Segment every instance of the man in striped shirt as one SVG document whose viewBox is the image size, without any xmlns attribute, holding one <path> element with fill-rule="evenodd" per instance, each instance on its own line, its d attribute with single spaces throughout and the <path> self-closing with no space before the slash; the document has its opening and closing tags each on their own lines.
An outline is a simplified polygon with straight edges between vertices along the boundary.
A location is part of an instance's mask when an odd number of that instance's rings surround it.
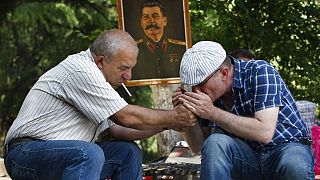
<svg viewBox="0 0 320 180">
<path fill-rule="evenodd" d="M 7 170 L 12 179 L 73 180 L 106 179 L 110 178 L 114 179 L 133 180 L 142 179 L 141 155 L 138 147 L 132 140 L 145 138 L 160 132 L 166 128 L 173 128 L 177 129 L 195 125 L 196 119 L 194 115 L 183 106 L 176 107 L 172 110 L 154 110 L 127 104 L 125 100 L 114 90 L 125 81 L 131 79 L 131 71 L 137 60 L 138 49 L 135 41 L 128 33 L 118 30 L 108 30 L 97 37 L 90 49 L 70 56 L 40 77 L 30 91 L 25 99 L 17 117 L 10 128 L 5 140 L 6 152 L 4 157 Z M 127 141 L 104 141 L 96 142 L 98 138 L 109 134 L 118 139 Z"/>
<path fill-rule="evenodd" d="M 174 94 L 173 99 L 174 105 L 183 105 L 203 120 L 197 125 L 186 129 L 183 134 L 193 151 L 202 153 L 201 168 L 201 179 L 217 179 L 221 180 L 238 179 L 284 179 L 291 180 L 314 179 L 314 161 L 309 139 L 309 132 L 298 111 L 293 97 L 279 74 L 271 64 L 262 60 L 255 60 L 245 61 L 226 56 L 226 52 L 219 43 L 208 41 L 202 41 L 197 43 L 184 54 L 180 68 L 180 75 L 182 83 L 191 86 L 193 92 L 182 93 L 179 88 Z M 209 127 L 200 127 L 200 124 L 208 124 Z"/>
</svg>

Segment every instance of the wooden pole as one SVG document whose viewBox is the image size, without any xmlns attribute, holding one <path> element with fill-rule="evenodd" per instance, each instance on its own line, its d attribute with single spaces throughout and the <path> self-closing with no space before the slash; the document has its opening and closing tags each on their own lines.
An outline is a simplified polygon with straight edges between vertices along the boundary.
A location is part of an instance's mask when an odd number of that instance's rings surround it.
<svg viewBox="0 0 320 180">
<path fill-rule="evenodd" d="M 171 101 L 173 89 L 174 90 L 180 85 L 178 84 L 167 84 L 165 85 L 150 85 L 151 91 L 151 95 L 153 103 L 153 108 L 160 109 L 168 110 L 173 109 L 172 101 Z M 161 157 L 169 155 L 169 154 L 176 143 L 177 142 L 183 140 L 182 136 L 181 136 L 180 132 L 179 132 L 172 130 L 167 130 L 163 132 L 156 135 L 157 143 L 158 150 Z"/>
</svg>

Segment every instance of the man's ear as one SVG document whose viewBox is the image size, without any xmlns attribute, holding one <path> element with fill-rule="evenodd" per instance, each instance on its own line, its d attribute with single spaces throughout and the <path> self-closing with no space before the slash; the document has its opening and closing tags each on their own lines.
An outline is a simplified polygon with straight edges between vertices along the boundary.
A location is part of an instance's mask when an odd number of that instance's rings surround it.
<svg viewBox="0 0 320 180">
<path fill-rule="evenodd" d="M 164 26 L 168 25 L 167 24 L 167 18 L 168 17 L 164 16 Z"/>
<path fill-rule="evenodd" d="M 99 69 L 102 69 L 103 66 L 104 56 L 99 55 L 95 57 L 95 62 Z"/>
<path fill-rule="evenodd" d="M 227 79 L 229 72 L 229 71 L 227 67 L 223 67 L 221 70 L 222 78 L 223 81 Z"/>
</svg>

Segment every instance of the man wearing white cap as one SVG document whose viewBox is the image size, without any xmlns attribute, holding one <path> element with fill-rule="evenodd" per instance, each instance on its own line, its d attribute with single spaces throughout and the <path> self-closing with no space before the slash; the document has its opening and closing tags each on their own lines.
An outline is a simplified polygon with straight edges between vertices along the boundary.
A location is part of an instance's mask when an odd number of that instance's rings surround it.
<svg viewBox="0 0 320 180">
<path fill-rule="evenodd" d="M 200 118 L 199 125 L 186 129 L 182 132 L 190 147 L 193 151 L 202 153 L 201 168 L 201 179 L 217 179 L 222 180 L 237 179 L 288 179 L 293 180 L 314 179 L 314 163 L 312 150 L 310 146 L 309 133 L 298 111 L 293 97 L 279 74 L 272 65 L 265 61 L 261 60 L 243 61 L 227 56 L 226 52 L 219 43 L 208 41 L 202 41 L 197 43 L 185 53 L 182 59 L 180 69 L 180 76 L 183 84 L 192 86 L 192 92 L 185 92 L 179 88 L 173 95 L 173 105 L 182 104 Z M 207 120 L 208 127 L 200 126 Z"/>
</svg>

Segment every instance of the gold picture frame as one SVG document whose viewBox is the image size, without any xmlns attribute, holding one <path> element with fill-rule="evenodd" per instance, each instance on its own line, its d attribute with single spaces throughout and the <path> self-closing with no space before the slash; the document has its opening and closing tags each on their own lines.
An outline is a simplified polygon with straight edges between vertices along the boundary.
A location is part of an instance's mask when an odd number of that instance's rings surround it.
<svg viewBox="0 0 320 180">
<path fill-rule="evenodd" d="M 118 18 L 118 28 L 128 32 L 136 41 L 139 48 L 138 63 L 133 69 L 132 80 L 127 81 L 124 83 L 128 86 L 138 86 L 162 84 L 180 84 L 179 71 L 180 62 L 184 51 L 192 46 L 191 39 L 190 23 L 189 8 L 189 4 L 188 0 L 117 0 Z M 150 23 L 159 17 L 161 14 L 164 21 L 160 21 L 158 28 L 153 28 L 157 30 L 163 25 L 163 33 L 159 41 L 153 39 L 146 31 L 147 28 L 143 28 L 143 23 L 147 24 Z M 159 14 L 157 9 L 145 7 L 146 3 L 154 3 L 150 1 L 162 4 L 162 8 Z M 155 62 L 156 65 L 150 64 Z M 146 18 L 150 19 L 146 22 Z"/>
</svg>

